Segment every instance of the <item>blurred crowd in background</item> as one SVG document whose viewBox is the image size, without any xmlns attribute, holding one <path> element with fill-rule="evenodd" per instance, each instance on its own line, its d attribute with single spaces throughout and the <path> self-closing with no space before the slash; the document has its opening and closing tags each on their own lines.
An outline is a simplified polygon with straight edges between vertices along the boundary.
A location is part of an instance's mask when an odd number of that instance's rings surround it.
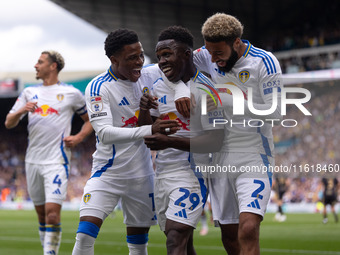
<svg viewBox="0 0 340 255">
<path fill-rule="evenodd" d="M 340 164 L 340 154 L 339 150 L 340 142 L 340 96 L 339 83 L 328 82 L 304 85 L 312 94 L 312 99 L 304 106 L 311 112 L 313 116 L 306 116 L 294 106 L 288 107 L 286 119 L 295 119 L 299 124 L 293 128 L 278 126 L 273 129 L 276 148 L 276 165 L 287 166 L 293 165 L 298 166 L 307 164 L 315 166 L 319 164 L 326 166 L 330 164 Z M 2 124 L 0 130 L 0 180 L 1 202 L 8 201 L 20 201 L 29 200 L 26 185 L 24 158 L 27 145 L 27 129 L 20 126 L 12 130 L 6 130 Z M 93 135 L 73 150 L 70 172 L 67 201 L 79 200 L 86 182 L 90 175 L 92 158 L 92 154 L 95 150 L 95 137 Z M 284 198 L 285 202 L 297 203 L 302 202 L 316 202 L 320 200 L 320 192 L 322 188 L 320 181 L 323 171 L 319 173 L 306 172 L 296 168 L 297 172 L 291 172 L 286 175 L 290 183 L 289 189 L 286 193 Z M 274 51 L 290 50 L 298 48 L 313 47 L 340 43 L 340 29 L 321 30 L 315 29 L 313 33 L 299 37 L 293 36 L 297 33 L 287 36 L 287 32 L 283 37 L 277 36 L 275 41 L 268 39 L 267 50 Z M 334 68 L 340 68 L 340 49 L 339 52 L 332 52 L 325 54 L 318 54 L 305 57 L 291 57 L 279 59 L 284 73 Z M 340 179 L 340 171 L 335 176 Z"/>
</svg>

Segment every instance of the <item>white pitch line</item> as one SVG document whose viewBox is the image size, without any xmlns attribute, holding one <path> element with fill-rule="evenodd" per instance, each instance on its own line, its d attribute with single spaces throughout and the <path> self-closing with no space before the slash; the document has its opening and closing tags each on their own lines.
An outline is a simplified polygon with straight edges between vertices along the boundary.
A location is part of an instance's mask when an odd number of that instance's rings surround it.
<svg viewBox="0 0 340 255">
<path fill-rule="evenodd" d="M 340 255 L 340 251 L 328 251 L 312 250 L 308 250 L 286 249 L 279 249 L 265 248 L 261 248 L 261 252 L 279 253 L 294 254 L 307 254 L 330 255 Z M 31 242 L 39 242 L 39 238 L 15 237 L 0 236 L 0 240 L 3 241 L 12 241 Z M 127 246 L 126 242 L 116 241 L 106 241 L 96 240 L 96 245 L 121 246 Z M 224 251 L 224 248 L 221 246 L 209 246 L 195 245 L 196 248 L 204 249 L 209 250 L 219 250 Z M 165 247 L 165 244 L 162 244 L 148 243 L 149 248 L 150 247 Z M 62 239 L 63 244 L 64 243 L 75 243 L 75 239 Z"/>
</svg>

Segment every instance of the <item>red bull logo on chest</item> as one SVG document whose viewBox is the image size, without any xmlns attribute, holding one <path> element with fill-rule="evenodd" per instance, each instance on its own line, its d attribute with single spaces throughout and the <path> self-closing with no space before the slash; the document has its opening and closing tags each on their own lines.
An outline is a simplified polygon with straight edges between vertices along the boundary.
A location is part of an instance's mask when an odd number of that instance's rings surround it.
<svg viewBox="0 0 340 255">
<path fill-rule="evenodd" d="M 190 131 L 190 127 L 189 126 L 190 124 L 190 120 L 188 119 L 186 124 L 184 120 L 183 122 L 175 113 L 171 112 L 170 112 L 162 119 L 166 120 L 168 119 L 173 120 L 177 120 L 181 125 L 182 129 L 189 131 Z"/>
<path fill-rule="evenodd" d="M 45 117 L 46 116 L 50 115 L 55 114 L 59 115 L 59 111 L 53 108 L 48 105 L 43 105 L 39 107 L 32 113 L 34 114 L 38 114 Z"/>
<path fill-rule="evenodd" d="M 137 111 L 136 111 L 134 116 L 129 118 L 122 117 L 123 126 L 121 127 L 136 127 L 138 123 L 139 111 L 138 109 Z"/>
</svg>

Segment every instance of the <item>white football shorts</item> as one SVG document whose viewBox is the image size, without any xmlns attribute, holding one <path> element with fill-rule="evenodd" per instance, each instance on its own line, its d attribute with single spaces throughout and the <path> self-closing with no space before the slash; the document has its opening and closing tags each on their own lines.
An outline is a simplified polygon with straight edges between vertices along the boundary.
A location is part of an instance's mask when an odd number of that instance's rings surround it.
<svg viewBox="0 0 340 255">
<path fill-rule="evenodd" d="M 214 163 L 219 165 L 219 170 L 224 169 L 225 172 L 210 174 L 208 179 L 210 196 L 213 215 L 213 219 L 221 224 L 239 224 L 239 214 L 243 212 L 248 212 L 264 216 L 268 202 L 270 197 L 272 181 L 272 174 L 269 170 L 268 165 L 274 165 L 274 159 L 266 155 L 251 153 L 232 153 L 216 153 L 214 156 Z"/>
<path fill-rule="evenodd" d="M 25 163 L 28 193 L 35 206 L 46 204 L 44 203 L 56 203 L 61 205 L 63 201 L 66 197 L 67 192 L 68 174 L 68 165 L 60 164 L 39 164 Z"/>
<path fill-rule="evenodd" d="M 157 218 L 161 230 L 165 231 L 166 220 L 168 219 L 191 226 L 195 228 L 200 219 L 201 214 L 207 198 L 207 187 L 205 179 L 199 178 L 186 179 L 178 177 L 168 177 L 164 178 L 155 178 L 155 201 Z"/>
<path fill-rule="evenodd" d="M 154 195 L 153 191 L 154 179 L 154 175 L 144 177 L 129 179 L 120 179 L 110 178 L 107 176 L 90 178 L 87 182 L 84 188 L 84 192 L 80 206 L 80 217 L 85 216 L 94 216 L 103 220 L 114 210 L 120 199 L 125 223 L 127 227 L 149 227 L 158 224 L 155 215 Z"/>
</svg>

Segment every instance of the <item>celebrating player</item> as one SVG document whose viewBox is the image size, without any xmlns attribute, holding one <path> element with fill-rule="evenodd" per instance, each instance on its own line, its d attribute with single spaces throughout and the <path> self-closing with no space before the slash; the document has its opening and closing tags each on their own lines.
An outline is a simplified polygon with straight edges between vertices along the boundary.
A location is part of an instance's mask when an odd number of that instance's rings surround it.
<svg viewBox="0 0 340 255">
<path fill-rule="evenodd" d="M 105 43 L 105 52 L 111 63 L 110 69 L 94 78 L 88 85 L 85 93 L 89 116 L 97 137 L 97 148 L 93 156 L 93 163 L 91 177 L 87 182 L 84 189 L 84 193 L 80 208 L 80 220 L 73 251 L 73 255 L 94 255 L 94 244 L 102 224 L 105 219 L 114 209 L 120 199 L 126 225 L 128 249 L 131 255 L 147 255 L 148 233 L 150 226 L 157 223 L 154 211 L 154 203 L 153 182 L 154 174 L 150 152 L 143 142 L 143 137 L 155 133 L 168 131 L 172 133 L 176 132 L 179 125 L 176 120 L 158 120 L 152 125 L 137 127 L 139 111 L 139 102 L 143 92 L 150 90 L 146 85 L 152 85 L 154 81 L 152 73 L 142 68 L 144 61 L 143 49 L 136 32 L 125 29 L 118 29 L 107 36 Z"/>
<path fill-rule="evenodd" d="M 40 225 L 39 230 L 40 239 L 44 250 L 44 254 L 58 254 L 61 238 L 61 226 L 60 213 L 63 200 L 66 198 L 67 184 L 69 173 L 70 148 L 72 148 L 81 142 L 86 136 L 90 134 L 93 130 L 88 117 L 84 98 L 81 92 L 72 86 L 59 82 L 58 75 L 64 66 L 64 59 L 57 51 L 43 51 L 35 66 L 37 79 L 42 79 L 43 83 L 36 86 L 25 88 L 12 108 L 6 118 L 5 126 L 8 128 L 13 128 L 18 125 L 19 121 L 28 113 L 28 135 L 29 143 L 26 154 L 25 161 L 25 166 L 28 190 L 30 197 L 34 203 Z M 70 136 L 71 130 L 71 123 L 74 113 L 78 113 L 84 121 L 84 125 L 78 134 Z"/>
<path fill-rule="evenodd" d="M 193 63 L 193 54 L 192 50 L 193 44 L 193 38 L 191 34 L 187 29 L 178 26 L 174 26 L 163 30 L 159 36 L 156 51 L 159 66 L 163 73 L 162 78 L 158 80 L 153 87 L 153 96 L 158 99 L 158 105 L 152 105 L 152 96 L 142 98 L 141 103 L 142 114 L 146 116 L 158 116 L 161 114 L 167 114 L 167 118 L 172 119 L 177 119 L 182 125 L 182 129 L 173 135 L 156 134 L 152 136 L 145 137 L 145 142 L 151 149 L 159 150 L 156 160 L 155 197 L 155 203 L 157 216 L 161 230 L 167 235 L 167 254 L 196 254 L 193 245 L 193 231 L 199 221 L 207 196 L 207 189 L 205 179 L 193 171 L 192 166 L 194 163 L 193 155 L 189 153 L 191 144 L 190 138 L 193 134 L 192 130 L 194 118 L 186 118 L 177 111 L 174 98 L 175 96 L 175 87 L 179 86 L 179 83 L 193 89 L 193 90 L 202 83 L 211 83 L 203 74 L 197 71 Z M 199 155 L 194 158 L 199 160 Z M 200 116 L 199 112 L 196 116 Z"/>
<path fill-rule="evenodd" d="M 221 153 L 214 154 L 215 165 L 224 166 L 233 165 L 238 171 L 234 173 L 229 173 L 211 177 L 209 185 L 211 197 L 211 202 L 214 220 L 218 221 L 221 227 L 223 244 L 228 254 L 260 254 L 259 239 L 259 229 L 270 195 L 272 178 L 271 173 L 259 174 L 242 172 L 240 167 L 267 167 L 274 164 L 273 138 L 271 125 L 266 123 L 262 125 L 247 125 L 249 119 L 253 118 L 258 120 L 273 119 L 281 119 L 279 106 L 273 113 L 262 116 L 252 114 L 245 103 L 245 116 L 233 115 L 232 110 L 233 102 L 232 95 L 225 93 L 220 93 L 225 117 L 230 123 L 231 119 L 238 124 L 232 126 L 225 125 L 225 136 Z M 194 63 L 198 69 L 211 75 L 212 80 L 217 84 L 227 84 L 236 86 L 244 96 L 245 101 L 252 96 L 254 108 L 260 110 L 271 109 L 273 93 L 280 101 L 280 90 L 282 86 L 281 69 L 276 58 L 270 53 L 255 47 L 248 41 L 240 39 L 243 33 L 243 26 L 234 16 L 218 13 L 208 18 L 202 27 L 202 32 L 205 42 L 205 46 L 197 50 L 194 54 Z M 252 89 L 252 94 L 248 93 Z"/>
</svg>

